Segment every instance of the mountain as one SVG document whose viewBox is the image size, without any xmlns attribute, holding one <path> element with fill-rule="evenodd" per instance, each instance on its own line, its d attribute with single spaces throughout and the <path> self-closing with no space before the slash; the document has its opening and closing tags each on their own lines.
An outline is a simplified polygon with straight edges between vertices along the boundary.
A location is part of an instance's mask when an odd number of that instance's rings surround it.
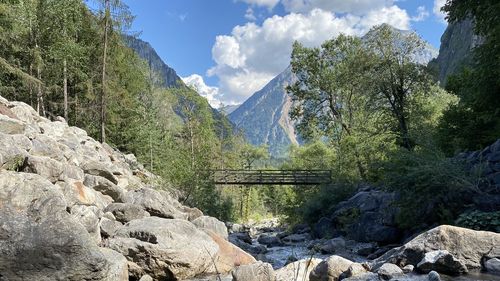
<svg viewBox="0 0 500 281">
<path fill-rule="evenodd" d="M 284 157 L 290 144 L 300 144 L 301 140 L 294 128 L 294 122 L 290 119 L 289 115 L 292 105 L 291 97 L 286 92 L 285 87 L 294 81 L 293 75 L 289 67 L 272 80 L 262 89 L 255 93 L 234 111 L 229 115 L 229 119 L 242 131 L 250 143 L 256 145 L 260 145 L 264 144 L 269 146 L 269 151 L 273 157 Z M 414 60 L 422 64 L 427 64 L 429 61 L 437 56 L 438 52 L 434 47 L 427 43 L 424 49 Z M 410 31 L 405 31 L 397 30 L 405 33 Z"/>
<path fill-rule="evenodd" d="M 429 67 L 435 70 L 438 79 L 442 85 L 444 85 L 448 76 L 459 70 L 461 66 L 471 64 L 472 62 L 472 49 L 480 44 L 484 40 L 479 36 L 474 34 L 474 25 L 472 20 L 469 19 L 458 22 L 449 24 L 441 38 L 441 44 L 438 56 L 429 63 Z"/>
<path fill-rule="evenodd" d="M 149 43 L 135 37 L 126 35 L 123 38 L 128 47 L 132 49 L 143 59 L 147 62 L 150 68 L 153 72 L 157 74 L 155 78 L 155 84 L 160 87 L 166 87 L 164 88 L 173 87 L 177 88 L 184 85 L 181 78 L 177 74 L 175 70 L 170 67 L 162 60 L 153 47 Z"/>
<path fill-rule="evenodd" d="M 285 87 L 293 82 L 293 75 L 289 66 L 287 69 L 272 80 L 262 89 L 254 94 L 233 112 L 229 114 L 229 118 L 237 127 L 241 129 L 249 142 L 255 145 L 267 144 L 270 152 L 272 156 L 282 156 L 290 144 L 298 144 L 299 142 L 292 122 L 289 115 L 292 103 L 290 96 L 286 92 Z"/>
<path fill-rule="evenodd" d="M 234 105 L 226 105 L 219 108 L 218 111 L 226 115 L 228 115 L 235 111 L 236 110 L 241 106 L 241 104 L 238 104 Z"/>
</svg>

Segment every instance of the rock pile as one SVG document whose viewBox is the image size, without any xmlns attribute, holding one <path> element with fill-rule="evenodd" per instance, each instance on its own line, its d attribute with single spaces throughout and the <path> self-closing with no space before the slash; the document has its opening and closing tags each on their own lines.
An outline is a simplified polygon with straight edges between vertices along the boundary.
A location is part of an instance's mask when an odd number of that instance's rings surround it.
<svg viewBox="0 0 500 281">
<path fill-rule="evenodd" d="M 172 189 L 161 186 L 159 179 L 144 168 L 132 154 L 125 155 L 89 137 L 85 131 L 75 127 L 71 127 L 62 119 L 53 122 L 40 116 L 29 106 L 20 102 L 9 102 L 0 96 L 0 280 L 127 280 L 138 280 L 143 277 L 158 280 L 181 280 L 200 275 L 229 272 L 237 265 L 253 263 L 255 259 L 227 241 L 227 230 L 224 224 L 214 218 L 205 216 L 198 210 L 184 206 L 178 202 Z"/>
</svg>

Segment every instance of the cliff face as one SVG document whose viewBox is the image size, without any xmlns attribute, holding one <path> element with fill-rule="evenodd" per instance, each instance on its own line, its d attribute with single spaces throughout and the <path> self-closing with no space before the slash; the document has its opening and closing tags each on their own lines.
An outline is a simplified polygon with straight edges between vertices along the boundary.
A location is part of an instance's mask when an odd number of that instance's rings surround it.
<svg viewBox="0 0 500 281">
<path fill-rule="evenodd" d="M 146 274 L 157 280 L 184 280 L 200 274 L 215 273 L 214 263 L 219 271 L 229 272 L 236 263 L 249 263 L 256 260 L 227 241 L 227 230 L 223 223 L 214 218 L 204 216 L 200 210 L 184 206 L 176 200 L 176 189 L 160 184 L 158 177 L 145 170 L 132 154 L 126 155 L 89 137 L 84 130 L 68 126 L 63 119 L 54 122 L 39 116 L 33 108 L 21 102 L 9 102 L 0 96 L 0 280 L 128 280 L 138 280 Z"/>
<path fill-rule="evenodd" d="M 448 76 L 455 73 L 460 70 L 461 66 L 467 65 L 472 63 L 472 52 L 473 48 L 481 44 L 482 38 L 474 34 L 474 25 L 471 19 L 449 24 L 441 38 L 441 44 L 438 57 L 429 62 L 429 67 L 433 68 L 436 71 L 438 80 L 440 81 L 441 85 L 445 85 Z"/>
</svg>

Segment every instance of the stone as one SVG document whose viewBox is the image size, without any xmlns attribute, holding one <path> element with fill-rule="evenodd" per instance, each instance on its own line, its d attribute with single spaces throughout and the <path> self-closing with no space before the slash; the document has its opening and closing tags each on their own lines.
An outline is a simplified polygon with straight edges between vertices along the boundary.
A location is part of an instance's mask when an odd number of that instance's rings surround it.
<svg viewBox="0 0 500 281">
<path fill-rule="evenodd" d="M 313 233 L 315 237 L 320 238 L 326 237 L 331 235 L 333 231 L 332 220 L 328 218 L 324 217 L 323 217 L 319 219 L 319 221 L 314 225 L 313 229 Z"/>
<path fill-rule="evenodd" d="M 335 281 L 340 280 L 340 276 L 349 269 L 353 262 L 344 258 L 339 256 L 334 255 L 329 257 L 317 265 L 310 274 L 310 281 Z"/>
<path fill-rule="evenodd" d="M 228 240 L 228 233 L 226 225 L 222 222 L 215 218 L 208 216 L 201 216 L 192 221 L 193 224 L 199 228 L 203 230 L 209 230 L 215 233 L 221 237 L 227 240 Z"/>
<path fill-rule="evenodd" d="M 181 211 L 187 214 L 189 222 L 190 221 L 192 221 L 198 218 L 203 216 L 204 215 L 202 211 L 197 208 L 193 208 L 185 206 L 184 205 Z"/>
<path fill-rule="evenodd" d="M 377 268 L 382 264 L 387 262 L 396 264 L 403 267 L 409 264 L 416 265 L 424 258 L 426 253 L 434 251 L 438 249 L 447 251 L 455 258 L 465 265 L 468 270 L 481 269 L 481 262 L 482 258 L 498 245 L 500 245 L 500 234 L 498 233 L 483 231 L 478 231 L 454 226 L 442 225 L 425 232 L 419 235 L 404 245 L 389 251 L 371 263 L 373 268 Z"/>
<path fill-rule="evenodd" d="M 464 263 L 456 258 L 446 250 L 437 250 L 435 251 L 427 252 L 422 260 L 416 266 L 418 271 L 423 273 L 427 273 L 431 271 L 435 271 L 452 275 L 456 275 L 466 273 L 468 272 L 468 270 Z"/>
<path fill-rule="evenodd" d="M 306 241 L 311 239 L 311 237 L 309 233 L 302 233 L 300 234 L 294 234 L 288 235 L 280 239 L 284 242 L 293 244 L 294 243 L 298 243 Z"/>
<path fill-rule="evenodd" d="M 252 263 L 254 264 L 240 266 L 234 269 L 232 272 L 233 281 L 276 281 L 275 273 L 271 265 L 267 263 L 260 262 Z"/>
<path fill-rule="evenodd" d="M 104 178 L 110 181 L 114 184 L 116 185 L 118 182 L 117 178 L 114 176 L 112 172 L 110 167 L 104 163 L 93 160 L 90 160 L 86 161 L 80 166 L 84 171 L 87 174 L 95 176 L 99 176 Z"/>
<path fill-rule="evenodd" d="M 125 190 L 121 188 L 106 178 L 99 176 L 91 175 L 87 174 L 85 177 L 84 184 L 103 194 L 111 197 L 116 202 L 124 202 L 125 198 Z"/>
<path fill-rule="evenodd" d="M 236 232 L 238 233 L 233 233 L 228 236 L 233 237 L 242 241 L 249 244 L 252 244 L 252 239 L 248 233 L 246 232 Z"/>
<path fill-rule="evenodd" d="M 367 273 L 368 271 L 362 264 L 358 263 L 354 263 L 352 264 L 351 264 L 347 271 L 343 273 L 343 274 L 346 278 L 360 276 Z"/>
<path fill-rule="evenodd" d="M 84 227 L 71 215 L 67 213 L 64 196 L 58 188 L 39 175 L 6 171 L 0 171 L 0 264 L 2 278 L 8 280 L 114 280 L 110 262 L 106 258 L 101 252 Z"/>
<path fill-rule="evenodd" d="M 133 220 L 121 227 L 107 243 L 110 248 L 117 251 L 125 256 L 129 262 L 132 262 L 137 265 L 136 270 L 133 277 L 137 279 L 147 274 L 155 279 L 164 280 L 180 280 L 187 279 L 198 275 L 202 273 L 214 273 L 209 270 L 213 264 L 213 260 L 216 256 L 218 251 L 218 246 L 209 235 L 202 231 L 197 229 L 193 224 L 185 220 L 171 219 L 167 219 L 156 217 L 147 217 L 141 219 Z"/>
<path fill-rule="evenodd" d="M 309 281 L 310 272 L 323 260 L 315 258 L 310 259 L 304 259 L 290 263 L 283 267 L 275 271 L 276 277 L 276 281 L 287 281 L 291 280 L 296 281 Z"/>
<path fill-rule="evenodd" d="M 223 237 L 212 231 L 207 229 L 205 231 L 219 247 L 216 257 L 214 260 L 216 268 L 213 269 L 214 272 L 222 273 L 224 274 L 230 272 L 234 268 L 241 265 L 246 265 L 251 264 L 256 262 L 255 258 L 238 247 L 234 245 L 228 241 Z"/>
<path fill-rule="evenodd" d="M 394 264 L 388 263 L 384 263 L 376 272 L 382 280 L 388 280 L 394 278 L 399 277 L 404 275 L 403 271 L 396 265 Z"/>
<path fill-rule="evenodd" d="M 100 228 L 101 237 L 106 238 L 112 237 L 116 232 L 116 231 L 122 227 L 122 225 L 119 221 L 109 219 L 105 217 L 102 217 L 99 224 Z"/>
<path fill-rule="evenodd" d="M 103 212 L 111 212 L 118 222 L 125 223 L 135 219 L 140 219 L 151 215 L 147 212 L 140 206 L 128 203 L 112 203 L 105 208 Z"/>
<path fill-rule="evenodd" d="M 9 117 L 6 115 L 0 114 L 0 132 L 6 134 L 20 134 L 24 133 L 26 125 L 26 124 L 21 121 L 20 120 Z"/>
<path fill-rule="evenodd" d="M 274 234 L 273 234 L 264 233 L 260 235 L 257 240 L 260 244 L 265 245 L 269 247 L 272 247 L 283 246 L 283 244 L 281 240 Z"/>
<path fill-rule="evenodd" d="M 141 188 L 141 189 L 130 191 L 126 193 L 125 198 L 125 203 L 129 203 L 139 205 L 143 207 L 151 216 L 155 216 L 164 218 L 179 219 L 187 219 L 188 216 L 180 211 L 172 205 L 172 202 L 165 198 L 162 194 L 155 190 L 150 188 Z"/>
<path fill-rule="evenodd" d="M 104 257 L 108 262 L 110 264 L 110 268 L 108 276 L 109 280 L 124 281 L 129 281 L 128 270 L 128 266 L 127 259 L 121 254 L 117 252 L 107 248 L 100 248 L 100 252 L 104 255 Z"/>
<path fill-rule="evenodd" d="M 344 279 L 341 280 L 345 281 L 380 281 L 380 279 L 378 275 L 374 273 L 370 272 L 357 276 L 355 276 Z"/>
<path fill-rule="evenodd" d="M 150 276 L 146 274 L 147 275 L 142 276 L 139 280 L 140 281 L 154 281 L 154 279 Z"/>
<path fill-rule="evenodd" d="M 342 238 L 340 237 L 336 237 L 338 238 L 331 239 L 327 241 L 321 245 L 320 250 L 322 253 L 329 254 L 333 254 L 339 251 L 345 250 L 346 245 L 346 241 Z"/>
<path fill-rule="evenodd" d="M 414 266 L 410 264 L 405 266 L 402 269 L 405 274 L 413 272 L 414 268 Z"/>
<path fill-rule="evenodd" d="M 62 163 L 56 160 L 43 156 L 28 156 L 26 162 L 26 166 L 23 171 L 25 172 L 37 174 L 47 179 L 53 183 L 56 183 L 61 177 L 64 171 L 64 167 Z"/>
<path fill-rule="evenodd" d="M 490 258 L 492 259 L 488 259 L 484 264 L 484 268 L 485 268 L 487 272 L 498 275 L 500 275 L 500 259 L 498 258 Z"/>
<path fill-rule="evenodd" d="M 97 244 L 101 242 L 101 237 L 100 232 L 101 234 L 99 223 L 99 218 L 102 212 L 95 206 L 75 205 L 70 208 L 70 212 L 73 217 L 85 228 L 95 242 Z"/>
<path fill-rule="evenodd" d="M 436 271 L 432 271 L 428 273 L 427 278 L 428 276 L 428 281 L 441 281 L 440 275 Z"/>
</svg>

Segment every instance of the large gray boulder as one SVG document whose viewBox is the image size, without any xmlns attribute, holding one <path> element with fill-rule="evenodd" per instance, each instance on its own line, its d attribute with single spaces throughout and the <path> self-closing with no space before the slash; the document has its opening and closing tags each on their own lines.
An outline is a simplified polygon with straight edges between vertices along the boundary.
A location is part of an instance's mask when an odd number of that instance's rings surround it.
<svg viewBox="0 0 500 281">
<path fill-rule="evenodd" d="M 192 223 L 201 229 L 211 230 L 212 231 L 221 237 L 227 240 L 228 238 L 228 233 L 226 225 L 224 223 L 213 217 L 207 216 L 202 216 L 193 220 Z"/>
<path fill-rule="evenodd" d="M 6 116 L 8 115 L 0 114 L 0 132 L 6 134 L 20 134 L 24 133 L 26 125 L 25 123 L 17 119 Z"/>
<path fill-rule="evenodd" d="M 175 219 L 187 219 L 188 215 L 178 210 L 173 204 L 179 204 L 178 202 L 174 202 L 175 199 L 170 198 L 166 198 L 159 192 L 153 189 L 149 188 L 142 188 L 127 192 L 125 198 L 125 203 L 129 203 L 138 205 L 143 207 L 151 216 L 155 216 L 164 218 Z"/>
<path fill-rule="evenodd" d="M 382 280 L 389 280 L 395 278 L 400 277 L 404 275 L 403 271 L 397 265 L 389 263 L 384 263 L 381 267 L 377 269 L 377 273 Z"/>
<path fill-rule="evenodd" d="M 310 280 L 309 276 L 311 272 L 322 260 L 315 258 L 309 259 L 303 259 L 289 264 L 275 271 L 276 277 L 276 281 L 287 281 L 291 280 L 298 281 L 308 281 Z"/>
<path fill-rule="evenodd" d="M 47 180 L 35 174 L 19 173 L 4 171 L 0 171 L 0 268 L 1 276 L 6 280 L 114 280 L 111 271 L 111 265 L 101 252 L 84 227 L 70 215 L 66 211 L 66 205 L 63 194 Z"/>
<path fill-rule="evenodd" d="M 270 264 L 259 261 L 255 263 L 248 265 L 243 265 L 236 268 L 232 271 L 233 280 L 236 281 L 275 281 L 276 279 L 275 272 Z"/>
<path fill-rule="evenodd" d="M 323 261 L 316 266 L 310 274 L 310 281 L 335 281 L 340 280 L 340 277 L 343 273 L 348 271 L 353 262 L 344 258 L 339 256 L 333 255 Z"/>
<path fill-rule="evenodd" d="M 179 280 L 190 278 L 202 273 L 213 271 L 211 267 L 218 251 L 218 246 L 206 233 L 198 229 L 191 223 L 185 220 L 167 219 L 156 217 L 147 217 L 142 219 L 132 220 L 117 231 L 113 238 L 109 239 L 108 246 L 124 255 L 134 267 L 130 269 L 131 275 L 138 279 L 146 274 L 160 280 Z"/>
<path fill-rule="evenodd" d="M 417 270 L 423 273 L 428 273 L 434 271 L 455 275 L 456 274 L 468 273 L 468 270 L 464 263 L 456 258 L 446 250 L 435 250 L 437 251 L 427 252 L 422 260 L 417 264 Z"/>
<path fill-rule="evenodd" d="M 86 174 L 84 180 L 84 184 L 89 187 L 105 195 L 109 196 L 116 202 L 124 202 L 125 198 L 125 190 L 112 182 L 108 179 L 101 176 L 98 176 Z"/>
<path fill-rule="evenodd" d="M 128 203 L 113 203 L 109 205 L 103 210 L 106 212 L 110 212 L 113 214 L 117 221 L 124 223 L 128 222 L 135 219 L 140 219 L 151 215 L 147 212 L 140 206 Z"/>
<path fill-rule="evenodd" d="M 391 250 L 372 262 L 372 268 L 380 267 L 384 263 L 394 263 L 401 267 L 411 264 L 417 266 L 424 258 L 426 253 L 432 252 L 438 250 L 445 250 L 453 256 L 458 261 L 464 265 L 468 270 L 481 269 L 481 262 L 484 256 L 500 256 L 500 234 L 491 232 L 482 231 L 478 231 L 452 226 L 442 225 L 421 234 L 409 242 L 402 246 Z"/>
</svg>

